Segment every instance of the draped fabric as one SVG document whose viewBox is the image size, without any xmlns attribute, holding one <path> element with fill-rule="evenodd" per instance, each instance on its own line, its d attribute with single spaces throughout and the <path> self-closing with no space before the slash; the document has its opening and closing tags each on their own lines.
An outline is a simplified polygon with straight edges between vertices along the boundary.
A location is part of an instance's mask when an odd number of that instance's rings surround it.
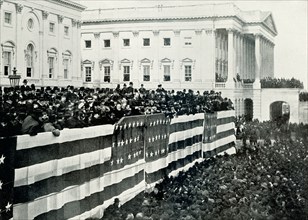
<svg viewBox="0 0 308 220">
<path fill-rule="evenodd" d="M 9 219 L 13 217 L 17 219 L 84 219 L 90 217 L 102 218 L 105 208 L 112 204 L 115 198 L 119 198 L 121 203 L 127 202 L 148 187 L 152 187 L 166 176 L 177 175 L 180 171 L 185 170 L 208 157 L 227 150 L 234 145 L 234 110 L 209 114 L 184 115 L 171 119 L 167 118 L 162 114 L 127 117 L 121 119 L 117 124 L 97 126 L 80 129 L 64 129 L 59 137 L 55 137 L 50 133 L 40 133 L 35 136 L 24 135 L 0 140 L 0 198 L 1 219 Z"/>
</svg>

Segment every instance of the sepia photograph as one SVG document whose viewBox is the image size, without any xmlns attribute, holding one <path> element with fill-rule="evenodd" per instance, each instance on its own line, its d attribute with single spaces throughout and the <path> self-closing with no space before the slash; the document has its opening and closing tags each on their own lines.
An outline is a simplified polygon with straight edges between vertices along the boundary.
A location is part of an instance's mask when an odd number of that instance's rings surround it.
<svg viewBox="0 0 308 220">
<path fill-rule="evenodd" d="M 308 2 L 304 0 L 214 0 L 0 0 L 0 220 L 44 220 L 49 219 L 96 220 L 308 220 Z"/>
</svg>

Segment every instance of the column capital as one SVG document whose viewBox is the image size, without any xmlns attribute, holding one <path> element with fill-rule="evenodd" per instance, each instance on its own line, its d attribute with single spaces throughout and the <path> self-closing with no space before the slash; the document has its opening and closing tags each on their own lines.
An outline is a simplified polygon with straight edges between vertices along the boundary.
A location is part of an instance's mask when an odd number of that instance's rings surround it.
<svg viewBox="0 0 308 220">
<path fill-rule="evenodd" d="M 118 38 L 119 36 L 119 32 L 112 32 L 112 33 L 114 37 L 114 38 Z"/>
<path fill-rule="evenodd" d="M 5 0 L 0 0 L 0 9 L 2 5 L 4 1 Z"/>
<path fill-rule="evenodd" d="M 181 30 L 176 29 L 176 30 L 173 31 L 175 36 L 180 36 Z"/>
<path fill-rule="evenodd" d="M 138 37 L 139 35 L 139 31 L 135 30 L 134 32 L 133 30 L 133 35 L 134 37 Z"/>
<path fill-rule="evenodd" d="M 201 35 L 203 30 L 201 29 L 197 29 L 199 30 L 195 30 L 195 34 L 197 35 Z"/>
<path fill-rule="evenodd" d="M 77 21 L 74 19 L 72 19 L 72 25 L 74 28 L 77 24 Z"/>
<path fill-rule="evenodd" d="M 82 21 L 78 20 L 77 23 L 77 28 L 80 28 L 82 24 Z"/>
<path fill-rule="evenodd" d="M 19 15 L 22 11 L 24 6 L 21 4 L 17 4 L 19 3 L 15 4 L 16 10 Z"/>
<path fill-rule="evenodd" d="M 255 33 L 254 35 L 256 39 L 259 38 L 260 39 L 263 35 L 259 33 Z"/>
<path fill-rule="evenodd" d="M 153 32 L 154 36 L 158 36 L 160 31 L 158 30 L 153 30 Z"/>
<path fill-rule="evenodd" d="M 226 29 L 228 33 L 236 33 L 236 30 L 233 28 L 228 28 Z"/>
<path fill-rule="evenodd" d="M 95 39 L 98 39 L 100 36 L 100 32 L 95 32 L 94 35 Z"/>
<path fill-rule="evenodd" d="M 207 35 L 209 35 L 213 33 L 214 32 L 216 31 L 213 29 L 205 29 L 206 36 Z"/>
<path fill-rule="evenodd" d="M 64 18 L 64 16 L 60 15 L 56 16 L 58 17 L 58 23 L 62 23 Z"/>
<path fill-rule="evenodd" d="M 43 20 L 46 20 L 48 18 L 49 12 L 48 12 L 44 10 L 42 12 Z"/>
</svg>

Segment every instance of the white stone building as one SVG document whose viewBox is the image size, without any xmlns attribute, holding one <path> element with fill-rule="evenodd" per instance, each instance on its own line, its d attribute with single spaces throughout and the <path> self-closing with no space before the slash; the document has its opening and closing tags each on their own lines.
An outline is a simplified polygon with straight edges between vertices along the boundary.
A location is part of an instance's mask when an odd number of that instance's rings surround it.
<svg viewBox="0 0 308 220">
<path fill-rule="evenodd" d="M 252 11 L 242 11 L 233 4 L 218 4 L 206 5 L 176 6 L 166 6 L 150 7 L 88 10 L 83 12 L 82 38 L 81 45 L 82 49 L 83 75 L 86 85 L 96 87 L 103 86 L 114 86 L 118 83 L 133 81 L 137 85 L 144 84 L 147 88 L 155 87 L 161 82 L 165 88 L 181 89 L 190 88 L 203 90 L 217 87 L 226 87 L 233 88 L 235 84 L 233 79 L 237 74 L 243 79 L 258 82 L 260 78 L 274 75 L 274 38 L 277 34 L 274 22 L 270 12 Z"/>
<path fill-rule="evenodd" d="M 16 1 L 10 0 L 0 0 L 1 15 L 0 18 L 0 37 L 1 47 L 0 74 L 0 86 L 6 86 L 10 85 L 8 77 L 11 74 L 14 67 L 17 69 L 17 74 L 21 75 L 21 80 L 27 79 L 29 84 L 33 83 L 38 86 L 66 86 L 70 84 L 82 86 L 82 81 L 80 65 L 81 55 L 80 47 L 75 45 L 80 45 L 81 13 L 86 7 L 69 0 L 20 0 Z"/>
</svg>

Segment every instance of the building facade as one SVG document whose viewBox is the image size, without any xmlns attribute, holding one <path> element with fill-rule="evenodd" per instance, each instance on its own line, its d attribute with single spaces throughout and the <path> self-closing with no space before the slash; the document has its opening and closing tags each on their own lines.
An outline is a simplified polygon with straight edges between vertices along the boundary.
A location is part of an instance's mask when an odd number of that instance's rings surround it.
<svg viewBox="0 0 308 220">
<path fill-rule="evenodd" d="M 29 1 L 23 0 L 14 1 L 8 0 L 0 0 L 0 37 L 1 47 L 0 76 L 0 85 L 5 86 L 11 85 L 7 76 L 12 74 L 13 67 L 17 69 L 17 74 L 21 75 L 21 80 L 27 79 L 29 84 L 34 84 L 38 86 L 66 86 L 69 84 L 82 85 L 82 78 L 80 66 L 81 54 L 80 48 L 75 46 L 80 44 L 81 13 L 85 7 L 68 0 L 51 0 L 37 1 L 33 0 Z"/>
<path fill-rule="evenodd" d="M 135 8 L 103 9 L 83 11 L 83 24 L 81 30 L 82 65 L 84 85 L 98 87 L 113 87 L 117 84 L 132 81 L 137 85 L 143 84 L 148 88 L 156 87 L 158 83 L 163 85 L 165 89 L 193 89 L 206 90 L 219 88 L 235 88 L 238 81 L 249 83 L 254 82 L 258 83 L 260 79 L 274 74 L 274 39 L 277 34 L 273 18 L 270 12 L 252 11 L 242 11 L 233 4 L 174 6 L 164 6 Z"/>
</svg>

